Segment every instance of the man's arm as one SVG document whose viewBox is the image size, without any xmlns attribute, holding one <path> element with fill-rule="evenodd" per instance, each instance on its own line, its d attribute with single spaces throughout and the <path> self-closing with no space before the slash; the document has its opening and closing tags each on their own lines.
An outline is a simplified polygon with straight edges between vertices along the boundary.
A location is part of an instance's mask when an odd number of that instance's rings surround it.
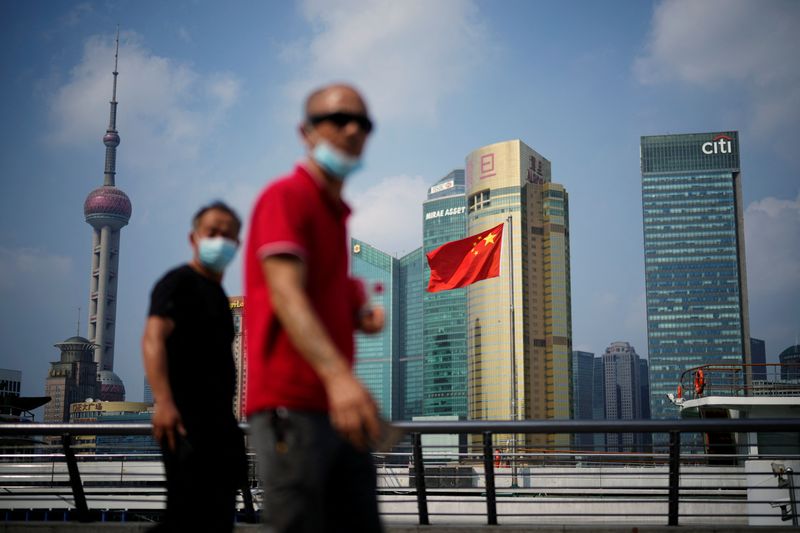
<svg viewBox="0 0 800 533">
<path fill-rule="evenodd" d="M 376 405 L 370 394 L 352 373 L 349 364 L 333 343 L 316 314 L 304 290 L 305 266 L 298 258 L 286 255 L 274 255 L 266 258 L 262 263 L 262 269 L 270 292 L 272 305 L 278 318 L 294 346 L 315 370 L 325 387 L 328 398 L 331 421 L 334 427 L 356 446 L 365 449 L 368 439 L 377 439 L 380 434 L 380 425 Z"/>
<path fill-rule="evenodd" d="M 153 429 L 153 434 L 157 442 L 162 443 L 162 439 L 166 438 L 169 449 L 174 451 L 176 443 L 176 431 L 185 436 L 186 432 L 182 422 L 180 414 L 174 402 L 168 378 L 166 341 L 176 325 L 172 319 L 158 316 L 150 316 L 147 320 L 142 340 L 143 361 L 146 375 L 153 392 L 155 403 L 155 410 L 152 421 Z"/>
</svg>

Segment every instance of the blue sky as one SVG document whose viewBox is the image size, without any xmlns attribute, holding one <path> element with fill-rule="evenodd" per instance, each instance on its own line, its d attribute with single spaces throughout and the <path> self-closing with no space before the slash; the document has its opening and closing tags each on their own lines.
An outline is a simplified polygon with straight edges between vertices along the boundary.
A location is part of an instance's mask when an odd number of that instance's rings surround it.
<svg viewBox="0 0 800 533">
<path fill-rule="evenodd" d="M 102 183 L 104 150 L 101 141 L 108 119 L 115 26 L 121 25 L 117 185 L 131 197 L 134 215 L 122 235 L 115 370 L 126 383 L 129 400 L 141 399 L 142 379 L 139 345 L 151 285 L 165 270 L 189 258 L 189 219 L 199 205 L 221 197 L 246 215 L 257 191 L 303 156 L 296 132 L 302 98 L 310 89 L 332 80 L 350 80 L 364 89 L 377 123 L 363 170 L 349 182 L 347 195 L 355 208 L 352 235 L 399 255 L 421 245 L 421 204 L 427 186 L 463 163 L 467 152 L 487 144 L 518 137 L 553 162 L 553 178 L 570 191 L 573 347 L 599 353 L 612 341 L 625 340 L 647 355 L 638 143 L 641 135 L 735 129 L 740 132 L 752 336 L 765 339 L 771 360 L 800 333 L 800 160 L 796 130 L 800 127 L 799 2 L 790 1 L 705 0 L 585 2 L 472 1 L 460 0 L 249 2 L 30 2 L 11 0 L 0 3 L 0 335 L 0 366 L 23 370 L 23 394 L 42 395 L 48 363 L 59 356 L 53 344 L 75 333 L 79 306 L 82 310 L 80 333 L 86 335 L 91 230 L 82 218 L 85 195 Z M 236 260 L 224 282 L 229 294 L 241 293 L 240 262 Z"/>
</svg>

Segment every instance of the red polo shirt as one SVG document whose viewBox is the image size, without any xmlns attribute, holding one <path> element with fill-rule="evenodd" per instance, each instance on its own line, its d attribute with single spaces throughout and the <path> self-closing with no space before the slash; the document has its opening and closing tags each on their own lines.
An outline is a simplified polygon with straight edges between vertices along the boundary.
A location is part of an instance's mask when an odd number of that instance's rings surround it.
<svg viewBox="0 0 800 533">
<path fill-rule="evenodd" d="M 265 409 L 280 407 L 303 410 L 327 411 L 327 396 L 321 381 L 312 367 L 295 348 L 274 312 L 262 268 L 262 261 L 271 255 L 290 254 L 298 257 L 306 264 L 305 290 L 316 313 L 334 344 L 352 365 L 354 354 L 354 334 L 357 313 L 364 300 L 363 287 L 348 275 L 349 248 L 345 223 L 351 211 L 344 202 L 333 200 L 304 167 L 299 164 L 292 173 L 271 183 L 262 191 L 253 210 L 244 256 L 247 354 L 247 380 L 246 411 L 249 415 Z"/>
</svg>

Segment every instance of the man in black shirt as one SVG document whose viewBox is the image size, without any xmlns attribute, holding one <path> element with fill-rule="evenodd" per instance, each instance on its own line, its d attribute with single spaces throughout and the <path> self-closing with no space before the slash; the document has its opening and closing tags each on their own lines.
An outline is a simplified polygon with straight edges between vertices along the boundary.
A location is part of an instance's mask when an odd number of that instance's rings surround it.
<svg viewBox="0 0 800 533">
<path fill-rule="evenodd" d="M 235 382 L 235 369 L 232 351 L 234 335 L 233 317 L 221 281 L 224 270 L 236 252 L 241 224 L 236 214 L 225 204 L 218 202 L 201 209 L 194 217 L 190 241 L 193 251 L 192 261 L 168 272 L 154 287 L 142 342 L 145 371 L 154 394 L 153 434 L 161 446 L 167 481 L 167 512 L 161 530 L 233 531 L 236 489 L 245 485 L 247 467 L 243 437 L 232 410 Z"/>
</svg>

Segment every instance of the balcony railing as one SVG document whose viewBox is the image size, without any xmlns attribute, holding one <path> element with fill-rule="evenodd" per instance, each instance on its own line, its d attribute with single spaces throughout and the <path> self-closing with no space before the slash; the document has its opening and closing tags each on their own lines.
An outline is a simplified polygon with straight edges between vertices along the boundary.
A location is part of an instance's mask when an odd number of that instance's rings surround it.
<svg viewBox="0 0 800 533">
<path fill-rule="evenodd" d="M 407 435 L 390 450 L 374 453 L 378 471 L 378 496 L 382 514 L 388 523 L 449 524 L 560 524 L 573 523 L 680 524 L 750 524 L 798 521 L 793 472 L 800 464 L 800 419 L 718 419 L 710 420 L 607 421 L 535 420 L 521 421 L 407 422 L 394 424 Z M 149 436 L 152 428 L 147 424 L 0 424 L 0 514 L 5 520 L 46 519 L 70 520 L 157 519 L 165 500 L 160 455 Z M 605 452 L 605 444 L 574 449 L 572 436 L 591 433 L 601 442 L 609 434 L 642 435 L 666 443 L 664 448 L 649 446 L 647 438 L 617 443 L 618 452 Z M 711 456 L 680 444 L 697 439 L 686 436 L 711 433 L 736 435 L 728 454 Z M 262 495 L 251 463 L 251 479 L 238 501 L 241 520 L 256 521 Z M 750 436 L 757 433 L 771 435 L 769 449 L 757 450 Z"/>
</svg>

